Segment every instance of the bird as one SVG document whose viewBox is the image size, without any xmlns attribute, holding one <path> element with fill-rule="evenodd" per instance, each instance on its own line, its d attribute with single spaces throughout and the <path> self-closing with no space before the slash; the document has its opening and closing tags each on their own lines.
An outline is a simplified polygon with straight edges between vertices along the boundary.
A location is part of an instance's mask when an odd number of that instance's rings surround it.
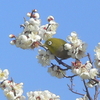
<svg viewBox="0 0 100 100">
<path fill-rule="evenodd" d="M 68 55 L 68 51 L 70 50 L 66 50 L 65 51 L 64 46 L 67 42 L 62 39 L 56 38 L 49 38 L 49 39 L 45 41 L 44 45 L 47 49 L 48 48 L 49 51 L 55 56 L 59 58 L 61 58 L 61 60 L 70 58 L 72 56 Z"/>
</svg>

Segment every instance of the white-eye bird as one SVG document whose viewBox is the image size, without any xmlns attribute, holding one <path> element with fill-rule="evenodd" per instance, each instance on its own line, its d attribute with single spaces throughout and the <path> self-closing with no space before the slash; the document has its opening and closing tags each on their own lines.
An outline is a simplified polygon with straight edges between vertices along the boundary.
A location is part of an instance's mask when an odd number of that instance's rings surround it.
<svg viewBox="0 0 100 100">
<path fill-rule="evenodd" d="M 67 42 L 61 39 L 55 38 L 51 38 L 47 40 L 44 44 L 44 46 L 48 48 L 48 49 L 53 55 L 62 59 L 67 59 L 71 57 L 72 56 L 68 55 L 68 51 L 70 50 L 66 50 L 65 51 L 64 46 Z"/>
</svg>

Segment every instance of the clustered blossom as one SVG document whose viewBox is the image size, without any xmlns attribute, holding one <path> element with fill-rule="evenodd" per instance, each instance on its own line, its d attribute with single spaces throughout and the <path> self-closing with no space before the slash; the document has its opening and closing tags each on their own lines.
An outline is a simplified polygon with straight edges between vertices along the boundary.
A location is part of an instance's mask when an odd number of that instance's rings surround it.
<svg viewBox="0 0 100 100">
<path fill-rule="evenodd" d="M 27 93 L 28 99 L 29 100 L 60 100 L 60 98 L 57 94 L 57 97 L 56 95 L 52 93 L 47 90 L 43 91 L 36 91 L 32 92 L 32 91 Z"/>
<path fill-rule="evenodd" d="M 23 95 L 23 83 L 16 83 L 11 79 L 12 80 L 7 80 L 9 74 L 7 73 L 9 73 L 7 69 L 3 70 L 4 71 L 0 70 L 1 72 L 0 71 L 0 76 L 2 76 L 1 81 L 0 79 L 1 84 L 0 82 L 0 87 L 4 92 L 5 97 L 6 95 L 7 100 L 26 100 L 26 97 L 24 96 Z M 59 96 L 52 93 L 47 90 L 43 91 L 37 91 L 31 92 L 33 91 L 27 92 L 28 99 L 27 100 L 60 100 L 60 97 Z"/>
<path fill-rule="evenodd" d="M 45 39 L 45 41 L 49 39 L 50 38 L 52 38 L 55 33 L 56 35 L 56 30 L 58 26 L 58 24 L 54 21 L 54 17 L 53 16 L 49 16 L 47 19 L 47 20 L 49 23 L 45 25 L 40 26 L 39 34 L 44 41 Z"/>
<path fill-rule="evenodd" d="M 53 55 L 48 51 L 42 50 L 40 49 L 38 50 L 39 54 L 36 58 L 37 58 L 39 63 L 43 65 L 41 66 L 48 66 L 52 63 L 50 62 L 53 58 L 54 60 L 54 55 Z"/>
<path fill-rule="evenodd" d="M 90 62 L 88 61 L 87 60 L 86 64 L 83 64 L 79 61 L 75 61 L 77 62 L 72 62 L 72 72 L 77 75 L 81 77 L 83 79 L 93 79 L 97 76 L 98 72 L 99 71 L 95 68 L 92 68 L 92 66 Z"/>
<path fill-rule="evenodd" d="M 66 76 L 66 71 L 64 71 L 58 66 L 54 65 L 48 68 L 48 72 L 53 76 L 57 77 L 58 78 L 63 78 L 64 76 L 65 74 Z"/>
<path fill-rule="evenodd" d="M 21 94 L 23 94 L 23 88 L 22 90 L 23 86 L 23 83 L 16 83 L 12 80 L 7 80 L 8 78 L 9 72 L 6 68 L 5 70 L 1 71 L 3 70 L 0 70 L 0 80 L 1 84 L 0 82 L 0 87 L 3 91 L 4 89 L 4 93 L 8 100 L 25 100 L 25 97 Z"/>
<path fill-rule="evenodd" d="M 67 41 L 70 43 L 66 43 L 64 46 L 65 50 L 69 50 L 68 54 L 71 55 L 72 58 L 75 58 L 80 59 L 85 56 L 85 55 L 87 44 L 78 38 L 78 36 L 76 32 L 71 32 L 71 35 L 67 37 Z"/>
<path fill-rule="evenodd" d="M 12 45 L 16 45 L 16 46 L 21 48 L 24 49 L 32 49 L 37 47 L 40 46 L 41 42 L 40 44 L 41 40 L 46 40 L 50 38 L 55 34 L 56 34 L 56 30 L 58 26 L 58 24 L 54 21 L 54 17 L 52 16 L 50 16 L 47 18 L 48 24 L 44 25 L 41 25 L 41 19 L 39 19 L 40 17 L 39 12 L 38 14 L 36 9 L 31 12 L 33 13 L 27 13 L 27 16 L 31 18 L 29 20 L 28 22 L 25 18 L 24 20 L 24 24 L 21 25 L 22 28 L 23 26 L 23 31 L 17 36 L 16 36 L 12 34 L 9 35 L 10 38 L 14 38 L 15 39 L 10 42 Z"/>
<path fill-rule="evenodd" d="M 100 68 L 100 43 L 98 43 L 98 47 L 97 45 L 95 49 L 94 48 L 95 54 L 95 63 L 94 63 L 97 68 Z"/>
</svg>

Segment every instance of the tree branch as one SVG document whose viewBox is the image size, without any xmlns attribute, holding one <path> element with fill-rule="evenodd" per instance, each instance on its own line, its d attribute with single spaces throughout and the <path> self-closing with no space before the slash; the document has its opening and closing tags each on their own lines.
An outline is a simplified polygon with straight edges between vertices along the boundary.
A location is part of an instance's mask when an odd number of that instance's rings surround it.
<svg viewBox="0 0 100 100">
<path fill-rule="evenodd" d="M 68 78 L 72 78 L 78 75 L 67 76 L 63 74 L 64 76 L 64 77 Z"/>
<path fill-rule="evenodd" d="M 55 60 L 59 63 L 57 64 L 61 64 L 66 67 L 67 67 L 67 70 L 72 68 L 70 67 L 72 66 L 70 66 L 66 64 L 60 60 L 55 56 Z"/>
<path fill-rule="evenodd" d="M 93 62 L 92 61 L 89 53 L 87 53 L 88 58 L 90 62 L 92 65 L 93 68 Z"/>
<path fill-rule="evenodd" d="M 87 87 L 85 83 L 85 80 L 83 78 L 83 82 L 86 90 L 87 96 L 89 99 L 89 100 L 93 100 L 90 95 Z"/>
<path fill-rule="evenodd" d="M 97 86 L 95 86 L 95 89 L 94 100 L 97 100 L 99 92 L 98 91 L 99 87 Z"/>
</svg>

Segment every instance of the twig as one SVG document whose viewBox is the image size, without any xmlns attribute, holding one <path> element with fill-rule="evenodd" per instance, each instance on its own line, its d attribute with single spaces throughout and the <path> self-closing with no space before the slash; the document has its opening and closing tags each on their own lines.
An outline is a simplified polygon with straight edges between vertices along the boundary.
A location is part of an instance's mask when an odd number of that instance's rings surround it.
<svg viewBox="0 0 100 100">
<path fill-rule="evenodd" d="M 51 24 L 48 24 L 47 28 L 46 29 L 47 31 L 48 29 Z"/>
<path fill-rule="evenodd" d="M 65 68 L 67 69 L 63 69 L 59 66 L 52 63 L 50 64 L 53 66 L 57 66 L 61 71 L 65 71 L 69 69 Z"/>
<path fill-rule="evenodd" d="M 67 76 L 63 74 L 64 76 L 64 77 L 68 78 L 72 78 L 78 75 L 68 76 Z"/>
<path fill-rule="evenodd" d="M 98 88 L 100 87 L 96 86 L 95 85 L 95 89 L 94 100 L 97 100 L 99 92 L 98 93 Z"/>
<path fill-rule="evenodd" d="M 68 86 L 70 91 L 76 94 L 84 96 L 85 95 L 74 91 L 73 92 L 73 88 L 72 90 L 71 88 L 67 83 L 67 87 Z"/>
<path fill-rule="evenodd" d="M 100 81 L 99 79 L 98 81 L 95 77 L 95 79 L 90 79 L 96 82 L 97 83 L 99 83 Z"/>
<path fill-rule="evenodd" d="M 90 62 L 92 65 L 93 68 L 93 62 L 92 61 L 89 53 L 87 53 L 88 58 Z"/>
<path fill-rule="evenodd" d="M 70 67 L 72 66 L 70 66 L 66 64 L 60 60 L 55 56 L 55 60 L 59 63 L 57 64 L 61 64 L 66 67 L 67 67 L 67 70 L 72 68 Z"/>
<path fill-rule="evenodd" d="M 71 77 L 71 85 L 70 87 L 67 83 L 67 87 L 68 86 L 70 91 L 74 93 L 79 95 L 83 96 L 85 95 L 74 91 L 73 88 L 73 79 Z"/>
<path fill-rule="evenodd" d="M 94 100 L 97 100 L 99 92 L 98 89 L 99 91 L 99 86 L 97 86 L 99 85 L 95 86 L 95 89 Z M 100 81 L 100 80 L 95 79 L 91 79 L 94 81 L 98 84 Z"/>
<path fill-rule="evenodd" d="M 93 100 L 90 96 L 88 89 L 85 83 L 85 80 L 83 78 L 83 82 L 86 90 L 87 96 L 89 99 L 89 100 Z"/>
</svg>

